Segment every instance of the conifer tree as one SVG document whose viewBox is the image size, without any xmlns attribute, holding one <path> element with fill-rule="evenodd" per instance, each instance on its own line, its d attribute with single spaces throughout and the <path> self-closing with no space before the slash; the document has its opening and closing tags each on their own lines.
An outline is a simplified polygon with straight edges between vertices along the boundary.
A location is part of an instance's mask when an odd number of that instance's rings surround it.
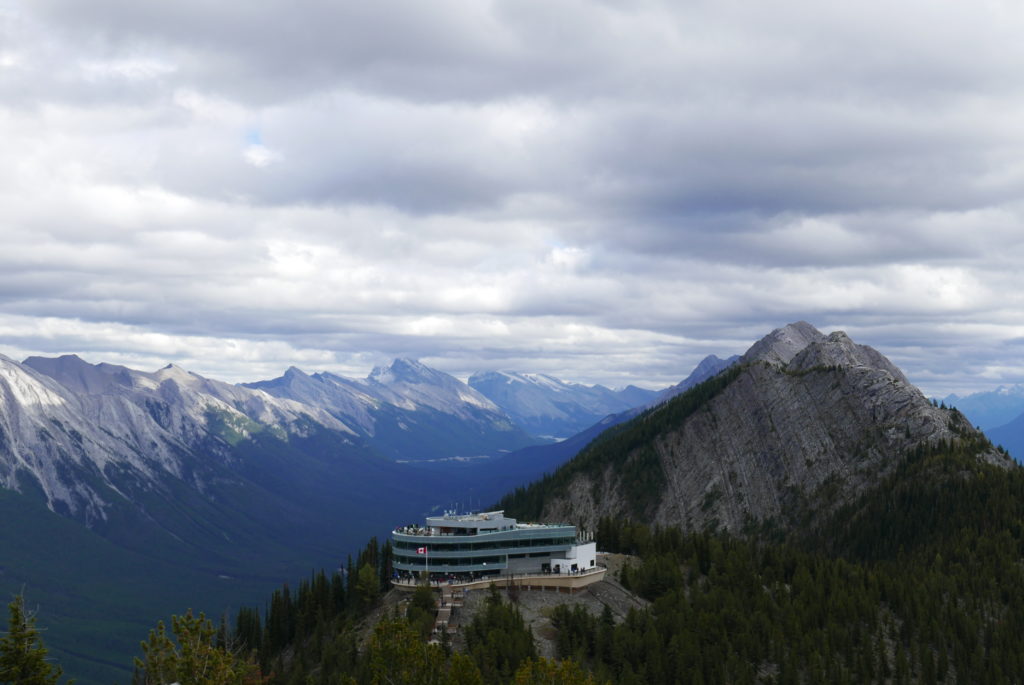
<svg viewBox="0 0 1024 685">
<path fill-rule="evenodd" d="M 48 651 L 44 646 L 35 623 L 35 617 L 26 610 L 23 595 L 17 595 L 8 606 L 9 610 L 8 632 L 0 638 L 0 683 L 16 683 L 20 685 L 55 685 L 64 672 L 60 667 L 49 662 L 47 658 Z"/>
<path fill-rule="evenodd" d="M 256 675 L 257 667 L 250 661 L 236 654 L 225 646 L 216 646 L 216 630 L 210 620 L 201 613 L 195 617 L 190 609 L 184 616 L 172 616 L 172 627 L 173 639 L 167 633 L 163 621 L 159 622 L 157 628 L 150 631 L 149 639 L 141 644 L 144 657 L 135 659 L 136 672 L 142 685 L 163 685 L 167 683 L 179 683 L 183 685 L 241 685 Z"/>
<path fill-rule="evenodd" d="M 365 610 L 375 604 L 380 594 L 380 589 L 378 577 L 373 567 L 368 562 L 360 568 L 356 585 L 356 589 L 361 608 Z"/>
</svg>

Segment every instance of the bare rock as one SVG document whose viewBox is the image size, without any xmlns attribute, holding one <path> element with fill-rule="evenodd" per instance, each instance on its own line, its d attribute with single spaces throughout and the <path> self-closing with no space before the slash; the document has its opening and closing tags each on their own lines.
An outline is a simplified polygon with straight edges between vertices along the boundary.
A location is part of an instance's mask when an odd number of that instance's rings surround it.
<svg viewBox="0 0 1024 685">
<path fill-rule="evenodd" d="M 727 386 L 679 424 L 660 431 L 651 444 L 633 451 L 623 463 L 636 467 L 659 468 L 662 473 L 649 481 L 661 484 L 643 515 L 649 522 L 695 530 L 719 528 L 740 533 L 745 527 L 789 512 L 815 494 L 828 510 L 850 500 L 891 472 L 902 457 L 920 444 L 935 445 L 977 433 L 959 412 L 935 407 L 886 357 L 870 347 L 856 344 L 843 331 L 825 335 L 803 321 L 778 329 L 753 345 L 742 359 L 743 368 Z M 637 511 L 625 497 L 621 474 L 626 470 L 609 466 L 576 473 L 563 495 L 545 506 L 544 518 L 567 520 L 592 529 L 601 516 L 636 516 Z M 1008 468 L 1013 463 L 1003 454 L 991 449 L 979 458 Z M 639 461 L 644 450 L 653 448 L 658 459 Z"/>
</svg>

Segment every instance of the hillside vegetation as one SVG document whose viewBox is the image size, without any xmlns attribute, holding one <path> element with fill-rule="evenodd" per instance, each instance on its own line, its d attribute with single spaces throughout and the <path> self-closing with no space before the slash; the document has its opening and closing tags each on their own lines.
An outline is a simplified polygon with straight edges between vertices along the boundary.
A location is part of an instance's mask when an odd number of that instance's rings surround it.
<svg viewBox="0 0 1024 685">
<path fill-rule="evenodd" d="M 585 662 L 600 677 L 620 683 L 808 683 L 829 682 L 1014 683 L 1024 678 L 1024 653 L 1021 649 L 1024 615 L 1024 470 L 1008 471 L 976 462 L 957 444 L 949 448 L 908 457 L 884 484 L 835 514 L 823 527 L 770 543 L 727 535 L 683 532 L 676 528 L 660 529 L 609 519 L 602 521 L 597 538 L 608 548 L 640 555 L 643 563 L 624 572 L 621 582 L 653 602 L 652 608 L 611 629 L 590 616 L 561 615 L 564 655 Z"/>
</svg>

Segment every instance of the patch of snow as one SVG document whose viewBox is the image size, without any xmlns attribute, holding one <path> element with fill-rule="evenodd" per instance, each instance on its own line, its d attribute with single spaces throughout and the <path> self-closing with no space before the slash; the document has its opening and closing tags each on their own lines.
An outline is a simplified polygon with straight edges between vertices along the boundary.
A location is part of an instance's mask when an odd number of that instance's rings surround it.
<svg viewBox="0 0 1024 685">
<path fill-rule="evenodd" d="M 0 380 L 6 381 L 6 385 L 15 402 L 25 407 L 52 407 L 63 406 L 65 402 L 64 398 L 41 383 L 14 363 L 4 363 L 0 360 Z"/>
</svg>

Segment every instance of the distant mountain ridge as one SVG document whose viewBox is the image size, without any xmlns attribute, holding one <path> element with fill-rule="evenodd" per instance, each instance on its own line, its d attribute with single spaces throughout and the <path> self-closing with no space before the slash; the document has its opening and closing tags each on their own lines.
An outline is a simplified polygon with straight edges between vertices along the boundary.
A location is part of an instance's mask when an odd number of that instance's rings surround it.
<svg viewBox="0 0 1024 685">
<path fill-rule="evenodd" d="M 53 359 L 29 357 L 22 365 L 3 357 L 0 366 L 8 400 L 0 404 L 0 426 L 8 437 L 0 453 L 0 459 L 14 457 L 14 465 L 0 484 L 18 489 L 19 479 L 30 478 L 42 488 L 51 507 L 91 521 L 105 518 L 104 507 L 126 495 L 120 477 L 143 484 L 165 472 L 202 490 L 205 470 L 230 466 L 232 446 L 263 432 L 283 440 L 308 437 L 318 430 L 330 433 L 341 451 L 365 451 L 352 428 L 321 409 L 270 395 L 264 392 L 209 379 L 171 365 L 151 373 L 108 364 L 91 365 L 73 354 Z"/>
<path fill-rule="evenodd" d="M 1005 448 L 1013 458 L 1024 464 L 1024 412 L 1013 420 L 1004 425 L 986 430 L 986 434 L 992 442 Z"/>
<path fill-rule="evenodd" d="M 319 381 L 293 368 L 282 382 L 309 391 L 310 398 L 281 397 L 265 390 L 208 379 L 172 365 L 150 373 L 108 364 L 90 364 L 70 354 L 59 358 L 32 357 L 21 363 L 0 355 L 0 507 L 5 511 L 5 553 L 0 565 L 0 592 L 16 592 L 27 582 L 33 598 L 59 597 L 68 586 L 78 588 L 65 625 L 54 623 L 53 635 L 62 635 L 85 656 L 61 655 L 62 662 L 96 658 L 79 666 L 101 674 L 99 681 L 116 679 L 102 664 L 109 649 L 126 668 L 145 633 L 132 634 L 126 623 L 141 617 L 117 606 L 118 596 L 90 593 L 87 588 L 107 588 L 123 566 L 134 597 L 150 598 L 145 620 L 183 608 L 166 604 L 181 594 L 168 588 L 185 581 L 211 614 L 263 595 L 272 587 L 317 567 L 337 567 L 345 551 L 398 521 L 415 519 L 457 497 L 497 498 L 497 476 L 482 491 L 469 473 L 428 471 L 384 458 L 385 448 L 401 449 L 393 435 L 404 436 L 420 454 L 459 454 L 466 447 L 452 442 L 465 436 L 470 450 L 502 450 L 533 442 L 484 398 L 456 379 L 403 359 L 359 382 L 326 375 Z M 97 555 L 54 569 L 61 545 Z M 60 539 L 37 538 L 36 531 L 59 531 Z M 105 636 L 107 620 L 116 625 L 117 637 Z M 309 400 L 319 391 L 322 405 Z"/>
<path fill-rule="evenodd" d="M 474 373 L 468 380 L 468 385 L 506 412 L 513 420 L 533 435 L 565 438 L 584 430 L 608 415 L 622 412 L 647 403 L 657 396 L 657 391 L 631 386 L 615 391 L 601 385 L 590 386 L 561 380 L 550 375 L 509 371 L 489 371 Z"/>
<path fill-rule="evenodd" d="M 353 379 L 326 372 L 309 375 L 293 366 L 278 379 L 242 384 L 246 388 L 263 391 L 277 398 L 293 400 L 322 411 L 347 425 L 376 449 L 392 458 L 418 460 L 500 454 L 537 443 L 504 412 L 486 397 L 456 378 L 411 359 L 397 359 L 389 366 L 375 367 L 366 379 Z"/>
<path fill-rule="evenodd" d="M 822 498 L 832 507 L 878 482 L 908 450 L 962 438 L 985 440 L 959 412 L 936 408 L 891 362 L 871 347 L 855 344 L 843 331 L 825 335 L 804 321 L 775 330 L 754 344 L 736 364 L 678 396 L 609 431 L 548 478 L 507 498 L 502 505 L 518 515 L 547 520 L 569 520 L 592 528 L 602 516 L 627 517 L 694 530 L 720 528 L 737 532 L 754 523 L 789 516 L 810 498 Z M 984 460 L 1009 468 L 1011 461 L 993 448 L 983 453 Z"/>
<path fill-rule="evenodd" d="M 649 402 L 647 406 L 654 406 L 662 403 L 711 378 L 735 363 L 740 359 L 739 355 L 733 355 L 723 360 L 712 353 L 704 358 L 683 381 L 660 392 L 653 401 Z"/>
<path fill-rule="evenodd" d="M 942 399 L 942 403 L 948 406 L 957 408 L 974 424 L 983 430 L 992 442 L 1005 448 L 1019 462 L 1024 463 L 1024 385 L 998 386 L 994 391 L 977 392 L 963 397 L 951 394 Z"/>
<path fill-rule="evenodd" d="M 1000 386 L 994 390 L 974 393 L 961 397 L 951 394 L 942 399 L 944 404 L 956 407 L 973 423 L 985 431 L 1010 423 L 1024 412 L 1024 385 L 1014 385 L 1010 386 Z"/>
</svg>

